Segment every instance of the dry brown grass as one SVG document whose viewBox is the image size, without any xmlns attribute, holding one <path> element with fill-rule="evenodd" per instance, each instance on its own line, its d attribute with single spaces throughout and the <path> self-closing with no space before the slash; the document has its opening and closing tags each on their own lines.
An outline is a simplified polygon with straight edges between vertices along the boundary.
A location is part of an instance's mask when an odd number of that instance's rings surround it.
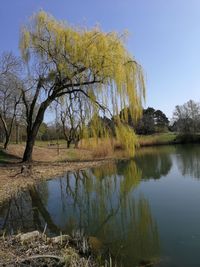
<svg viewBox="0 0 200 267">
<path fill-rule="evenodd" d="M 85 255 L 80 255 L 80 249 L 72 244 L 74 243 L 70 236 L 67 240 L 63 240 L 62 242 L 55 242 L 53 238 L 49 238 L 45 235 L 40 233 L 36 236 L 30 238 L 25 241 L 20 240 L 20 236 L 27 235 L 31 236 L 32 232 L 28 232 L 30 233 L 9 236 L 0 237 L 0 245 L 1 249 L 0 254 L 0 266 L 33 266 L 37 267 L 41 266 L 62 267 L 60 266 L 77 267 L 96 267 L 99 265 L 95 262 L 94 257 L 87 257 L 85 253 Z M 59 236 L 55 238 L 61 238 Z M 89 248 L 88 246 L 88 251 L 90 251 Z"/>
<path fill-rule="evenodd" d="M 91 151 L 92 155 L 92 158 L 96 158 L 94 159 L 101 158 L 105 158 L 111 156 L 113 153 L 113 148 L 110 139 L 105 139 L 91 138 L 89 139 L 85 139 L 80 142 L 79 147 L 79 148 L 84 150 L 87 151 Z"/>
<path fill-rule="evenodd" d="M 76 149 L 72 148 L 68 149 L 64 148 L 60 145 L 58 149 L 56 145 L 55 146 L 49 147 L 48 146 L 44 147 L 35 146 L 33 152 L 33 161 L 38 162 L 51 162 L 70 161 L 92 160 L 92 153 L 90 150 L 84 149 Z M 7 151 L 8 154 L 13 156 L 11 162 L 20 162 L 22 159 L 25 147 L 24 145 L 16 145 L 10 144 Z M 15 156 L 15 160 L 13 160 L 14 158 Z"/>
<path fill-rule="evenodd" d="M 107 138 L 101 139 L 89 138 L 91 139 L 82 140 L 80 144 L 79 143 L 79 148 L 85 151 L 89 151 L 92 153 L 92 157 L 93 159 L 112 158 L 121 158 L 129 156 L 125 150 L 125 147 L 114 139 Z"/>
</svg>

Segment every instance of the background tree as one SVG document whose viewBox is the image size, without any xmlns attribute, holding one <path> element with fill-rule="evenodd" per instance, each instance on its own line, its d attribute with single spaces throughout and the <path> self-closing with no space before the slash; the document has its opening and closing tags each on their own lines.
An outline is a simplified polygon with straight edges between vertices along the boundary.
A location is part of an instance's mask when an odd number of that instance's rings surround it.
<svg viewBox="0 0 200 267">
<path fill-rule="evenodd" d="M 127 121 L 128 125 L 134 129 L 137 134 L 141 134 L 145 135 L 150 134 L 161 132 L 165 132 L 169 129 L 168 128 L 169 121 L 165 114 L 160 110 L 156 110 L 151 107 L 146 108 L 148 109 L 143 109 L 141 118 L 139 120 L 135 121 L 131 116 L 128 108 L 121 110 L 120 114 L 120 118 L 123 123 L 124 119 L 126 122 L 126 115 L 127 117 Z"/>
<path fill-rule="evenodd" d="M 58 21 L 49 15 L 42 11 L 35 15 L 31 24 L 23 28 L 20 44 L 23 59 L 25 60 L 31 71 L 32 79 L 29 86 L 22 93 L 23 101 L 26 108 L 27 132 L 27 138 L 23 161 L 27 161 L 31 160 L 34 143 L 40 126 L 43 120 L 45 111 L 54 100 L 68 94 L 68 95 L 79 92 L 86 96 L 91 102 L 92 107 L 99 106 L 104 111 L 109 107 L 117 115 L 119 106 L 129 105 L 131 114 L 137 117 L 140 112 L 142 99 L 144 98 L 145 89 L 141 67 L 137 63 L 134 58 L 130 56 L 126 49 L 122 38 L 114 32 L 106 33 L 97 28 L 89 30 L 78 28 L 76 29 L 63 22 Z M 37 112 L 35 112 L 36 106 L 38 106 Z M 36 115 L 34 119 L 34 111 Z"/>
<path fill-rule="evenodd" d="M 195 133 L 199 131 L 200 129 L 200 104 L 192 100 L 189 100 L 189 101 L 182 105 L 177 105 L 173 114 L 173 120 L 176 125 L 176 130 L 183 133 Z"/>
<path fill-rule="evenodd" d="M 55 140 L 60 139 L 64 139 L 64 136 L 62 130 L 62 125 L 57 123 L 54 120 L 54 122 L 46 124 L 47 123 L 42 123 L 37 136 L 37 139 L 39 139 L 43 141 L 50 141 L 49 145 L 54 145 Z"/>
<path fill-rule="evenodd" d="M 37 139 L 42 140 L 44 140 L 44 136 L 47 135 L 48 127 L 46 123 L 44 121 L 40 126 L 37 136 Z"/>
<path fill-rule="evenodd" d="M 0 120 L 2 123 L 2 125 L 4 132 L 5 139 L 4 144 L 4 149 L 7 149 L 13 127 L 14 122 L 15 122 L 18 111 L 18 107 L 20 102 L 21 97 L 21 93 L 22 83 L 17 76 L 17 73 L 20 67 L 20 61 L 14 56 L 10 53 L 4 53 L 0 59 L 1 64 L 0 65 Z"/>
<path fill-rule="evenodd" d="M 88 102 L 84 95 L 78 92 L 79 93 L 71 94 L 65 96 L 64 101 L 62 101 L 61 105 L 60 118 L 65 139 L 67 142 L 67 147 L 69 148 L 71 143 L 74 143 L 77 148 L 77 146 L 79 141 L 83 136 L 84 127 L 86 126 L 86 111 L 88 107 L 87 106 Z"/>
<path fill-rule="evenodd" d="M 150 134 L 151 134 L 155 132 L 155 124 L 154 117 L 155 109 L 150 107 L 147 107 L 149 108 L 143 110 L 143 114 L 141 119 L 137 122 L 136 127 L 136 133 L 141 134 L 145 134 L 143 135 Z"/>
<path fill-rule="evenodd" d="M 165 114 L 160 110 L 156 110 L 154 113 L 154 118 L 155 128 L 155 132 L 166 132 L 168 129 L 169 121 Z"/>
<path fill-rule="evenodd" d="M 20 60 L 16 57 L 10 52 L 5 52 L 1 55 L 0 60 L 0 75 L 1 77 L 5 75 L 11 74 L 11 73 L 16 75 L 21 68 L 21 64 Z"/>
</svg>

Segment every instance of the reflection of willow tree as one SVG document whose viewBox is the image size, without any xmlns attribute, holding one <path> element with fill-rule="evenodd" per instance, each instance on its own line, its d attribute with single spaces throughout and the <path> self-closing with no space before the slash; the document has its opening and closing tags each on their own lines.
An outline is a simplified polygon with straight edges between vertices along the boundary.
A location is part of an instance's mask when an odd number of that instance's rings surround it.
<svg viewBox="0 0 200 267">
<path fill-rule="evenodd" d="M 177 165 L 183 176 L 184 175 L 189 175 L 196 178 L 200 178 L 200 147 L 196 145 L 185 145 L 184 147 L 182 146 L 177 146 L 177 150 L 176 148 L 177 154 Z"/>
<path fill-rule="evenodd" d="M 54 223 L 47 209 L 46 208 L 45 203 L 48 199 L 48 195 L 47 184 L 43 183 L 40 185 L 39 192 L 34 185 L 26 191 L 21 193 L 9 200 L 2 210 L 0 210 L 0 217 L 2 222 L 0 226 L 1 229 L 6 229 L 9 231 L 13 231 L 15 232 L 19 230 L 28 231 L 34 229 L 38 229 L 43 231 L 46 222 L 49 230 L 54 233 L 58 233 L 60 232 L 58 228 Z"/>
<path fill-rule="evenodd" d="M 111 164 L 87 171 L 80 171 L 73 174 L 68 174 L 66 178 L 66 186 L 67 200 L 72 203 L 74 212 L 72 213 L 65 226 L 68 230 L 73 228 L 84 229 L 87 234 L 95 236 L 107 244 L 110 250 L 111 254 L 115 255 L 119 254 L 121 259 L 118 258 L 118 261 L 122 260 L 124 266 L 132 264 L 138 264 L 141 259 L 150 259 L 158 255 L 159 251 L 159 239 L 156 224 L 151 215 L 150 208 L 146 200 L 141 197 L 135 199 L 133 195 L 134 190 L 140 181 L 141 173 L 137 168 L 134 161 L 118 164 L 118 166 Z M 124 168 L 121 166 L 125 164 Z"/>
<path fill-rule="evenodd" d="M 173 147 L 169 147 L 165 146 L 167 147 L 151 148 L 146 148 L 141 150 L 137 155 L 135 160 L 138 167 L 141 169 L 142 173 L 142 178 L 144 179 L 148 179 L 152 178 L 154 179 L 158 179 L 162 176 L 166 176 L 170 170 L 172 166 L 172 163 L 170 153 L 173 149 Z"/>
<path fill-rule="evenodd" d="M 121 233 L 120 224 L 119 227 L 118 236 L 116 240 L 117 245 L 113 243 L 112 246 L 114 255 L 116 255 L 121 245 L 121 250 L 119 255 L 117 259 L 119 263 L 121 261 L 123 266 L 138 266 L 138 263 L 143 260 L 154 261 L 154 259 L 158 258 L 160 249 L 159 242 L 159 236 L 157 226 L 154 220 L 153 220 L 148 202 L 142 196 L 139 199 L 128 206 L 129 212 L 129 217 L 123 218 L 123 227 Z M 123 241 L 125 236 L 125 242 Z"/>
</svg>

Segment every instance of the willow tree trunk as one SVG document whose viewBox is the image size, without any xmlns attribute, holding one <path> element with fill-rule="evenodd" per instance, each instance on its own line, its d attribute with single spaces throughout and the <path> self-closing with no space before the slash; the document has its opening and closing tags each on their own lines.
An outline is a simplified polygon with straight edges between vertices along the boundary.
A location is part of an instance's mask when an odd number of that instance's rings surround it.
<svg viewBox="0 0 200 267">
<path fill-rule="evenodd" d="M 36 121 L 31 129 L 27 129 L 27 135 L 26 146 L 23 157 L 23 162 L 28 162 L 32 161 L 32 157 L 33 149 L 35 142 L 38 131 L 41 124 L 43 120 L 43 118 L 41 122 L 41 120 Z"/>
<path fill-rule="evenodd" d="M 32 133 L 27 133 L 27 137 L 26 146 L 23 157 L 23 162 L 28 162 L 32 161 L 32 157 L 33 149 L 35 142 L 35 138 L 37 138 L 33 136 Z"/>
<path fill-rule="evenodd" d="M 42 103 L 37 114 L 35 121 L 33 125 L 31 123 L 33 114 L 30 114 L 30 119 L 28 122 L 27 131 L 27 135 L 26 146 L 23 157 L 23 162 L 28 162 L 32 161 L 32 157 L 33 149 L 35 143 L 36 137 L 38 133 L 40 127 L 43 121 L 44 115 L 45 112 L 47 108 L 51 101 L 49 100 Z"/>
</svg>

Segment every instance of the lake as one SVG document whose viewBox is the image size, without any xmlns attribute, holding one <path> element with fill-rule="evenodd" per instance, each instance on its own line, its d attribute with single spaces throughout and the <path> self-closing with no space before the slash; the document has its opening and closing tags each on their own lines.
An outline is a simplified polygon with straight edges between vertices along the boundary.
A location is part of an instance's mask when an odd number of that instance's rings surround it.
<svg viewBox="0 0 200 267">
<path fill-rule="evenodd" d="M 47 222 L 47 234 L 52 235 L 63 233 L 73 234 L 78 231 L 83 235 L 88 236 L 95 241 L 98 250 L 103 252 L 106 258 L 109 254 L 120 266 L 128 267 L 139 266 L 143 263 L 154 262 L 151 266 L 172 267 L 200 266 L 200 146 L 195 145 L 164 146 L 144 148 L 139 150 L 135 159 L 121 161 L 116 164 L 111 162 L 100 167 L 74 172 L 70 172 L 63 176 L 41 183 L 22 192 L 16 197 L 7 202 L 0 210 L 0 229 L 15 233 L 19 230 L 26 231 L 38 229 L 42 232 Z"/>
</svg>

